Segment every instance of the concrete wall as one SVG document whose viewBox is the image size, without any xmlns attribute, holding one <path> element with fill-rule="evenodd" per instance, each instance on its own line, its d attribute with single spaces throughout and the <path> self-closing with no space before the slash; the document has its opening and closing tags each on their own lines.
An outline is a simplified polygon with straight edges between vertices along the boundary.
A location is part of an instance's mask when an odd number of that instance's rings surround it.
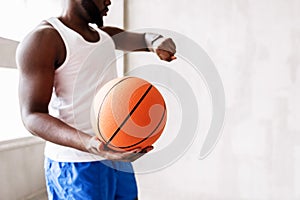
<svg viewBox="0 0 300 200">
<path fill-rule="evenodd" d="M 0 66 L 3 67 L 16 68 L 16 64 L 15 57 L 16 49 L 19 42 L 12 40 L 0 37 Z"/>
<path fill-rule="evenodd" d="M 224 84 L 227 101 L 227 117 L 222 137 L 212 154 L 204 160 L 198 160 L 197 156 L 200 150 L 200 142 L 196 141 L 191 148 L 181 159 L 171 166 L 158 172 L 150 174 L 138 175 L 140 190 L 140 199 L 145 200 L 151 199 L 228 200 L 276 200 L 286 199 L 293 200 L 300 199 L 300 127 L 298 122 L 300 118 L 299 94 L 300 82 L 300 9 L 300 0 L 222 0 L 218 1 L 200 0 L 126 0 L 126 27 L 132 30 L 142 28 L 162 28 L 176 31 L 185 35 L 201 45 L 216 65 Z M 138 54 L 130 59 L 129 66 L 137 66 L 153 61 L 152 56 L 147 57 L 143 55 L 141 60 Z"/>
<path fill-rule="evenodd" d="M 1 160 L 0 165 L 0 192 L 1 196 L 0 199 L 12 200 L 27 199 L 32 199 L 41 194 L 45 192 L 45 183 L 43 165 L 43 161 L 44 159 L 43 154 L 44 142 L 41 140 L 34 137 L 27 137 L 29 138 L 24 138 L 0 142 L 0 156 Z"/>
</svg>

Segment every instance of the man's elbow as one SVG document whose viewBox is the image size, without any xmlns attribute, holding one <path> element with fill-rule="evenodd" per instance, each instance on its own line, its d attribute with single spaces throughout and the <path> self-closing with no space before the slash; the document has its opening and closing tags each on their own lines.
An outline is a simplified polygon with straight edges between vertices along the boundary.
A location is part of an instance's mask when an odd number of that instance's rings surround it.
<svg viewBox="0 0 300 200">
<path fill-rule="evenodd" d="M 38 136 L 37 130 L 39 130 L 38 126 L 42 126 L 42 125 L 40 121 L 41 117 L 41 114 L 44 114 L 40 112 L 35 112 L 29 111 L 25 109 L 21 110 L 21 119 L 24 126 L 32 135 L 37 136 Z"/>
</svg>

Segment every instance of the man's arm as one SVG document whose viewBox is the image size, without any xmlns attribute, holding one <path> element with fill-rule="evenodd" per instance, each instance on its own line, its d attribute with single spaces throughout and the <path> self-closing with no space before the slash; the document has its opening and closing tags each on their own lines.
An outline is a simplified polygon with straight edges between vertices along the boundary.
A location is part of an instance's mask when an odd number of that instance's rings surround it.
<svg viewBox="0 0 300 200">
<path fill-rule="evenodd" d="M 146 40 L 151 40 L 151 37 L 147 37 L 147 33 L 139 33 L 129 32 L 119 28 L 114 27 L 110 27 L 106 26 L 108 27 L 102 27 L 101 29 L 110 35 L 113 39 L 118 50 L 129 51 L 150 51 L 150 50 L 154 52 L 158 55 L 161 60 L 170 61 L 171 61 L 177 58 L 174 56 L 176 52 L 176 46 L 171 38 L 161 38 L 160 40 L 156 40 L 159 38 L 153 38 L 153 41 L 148 41 Z M 155 41 L 159 42 L 156 46 L 152 46 Z"/>
<path fill-rule="evenodd" d="M 56 118 L 48 114 L 48 106 L 52 94 L 55 70 L 55 66 L 62 58 L 64 47 L 62 40 L 56 31 L 48 25 L 43 25 L 31 34 L 19 45 L 17 55 L 17 61 L 20 73 L 19 86 L 19 93 L 21 116 L 25 127 L 33 134 L 54 143 L 70 147 L 87 152 L 95 153 L 108 159 L 117 160 L 131 161 L 141 156 L 139 155 L 133 155 L 133 151 L 124 153 L 115 153 L 110 151 L 104 150 L 104 145 L 99 140 L 68 125 Z"/>
<path fill-rule="evenodd" d="M 59 57 L 59 50 L 62 45 L 60 42 L 60 38 L 54 29 L 45 25 L 43 25 L 31 34 L 19 45 L 17 55 L 17 61 L 20 73 L 19 86 L 19 94 L 21 115 L 24 125 L 31 133 L 44 139 L 61 145 L 68 146 L 81 150 L 87 151 L 85 145 L 89 138 L 88 136 L 67 125 L 58 119 L 53 117 L 48 114 L 48 105 L 50 101 L 52 93 L 55 69 L 55 64 Z"/>
</svg>

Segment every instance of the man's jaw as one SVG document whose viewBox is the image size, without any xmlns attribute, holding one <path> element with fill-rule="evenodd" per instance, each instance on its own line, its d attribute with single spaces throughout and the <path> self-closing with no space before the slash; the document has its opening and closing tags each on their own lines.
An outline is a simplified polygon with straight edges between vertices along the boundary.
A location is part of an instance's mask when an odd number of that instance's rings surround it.
<svg viewBox="0 0 300 200">
<path fill-rule="evenodd" d="M 98 27 L 102 27 L 103 25 L 103 17 L 106 12 L 101 12 L 93 1 L 89 0 L 82 0 L 82 3 L 81 3 L 83 7 L 89 16 L 91 20 L 91 23 L 95 23 Z M 104 11 L 108 11 L 108 10 L 107 6 Z"/>
</svg>

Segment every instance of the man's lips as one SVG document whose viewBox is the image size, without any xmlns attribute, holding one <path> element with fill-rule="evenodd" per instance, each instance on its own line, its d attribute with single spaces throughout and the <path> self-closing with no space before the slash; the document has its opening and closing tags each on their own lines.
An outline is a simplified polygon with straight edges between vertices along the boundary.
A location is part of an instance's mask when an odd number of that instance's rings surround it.
<svg viewBox="0 0 300 200">
<path fill-rule="evenodd" d="M 104 8 L 103 15 L 106 16 L 107 16 L 107 14 L 109 10 L 107 7 L 105 10 Z"/>
</svg>

